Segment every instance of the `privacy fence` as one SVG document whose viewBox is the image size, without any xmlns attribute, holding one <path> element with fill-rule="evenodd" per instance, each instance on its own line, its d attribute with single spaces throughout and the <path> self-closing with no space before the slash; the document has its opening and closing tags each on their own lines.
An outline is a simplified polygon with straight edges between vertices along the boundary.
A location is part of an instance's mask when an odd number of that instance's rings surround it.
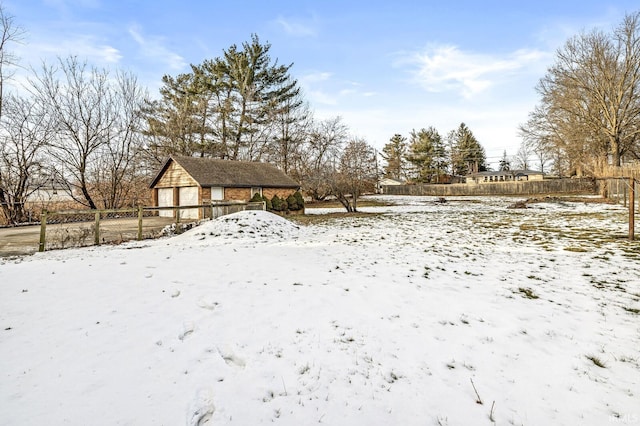
<svg viewBox="0 0 640 426">
<path fill-rule="evenodd" d="M 136 208 L 111 210 L 71 210 L 51 212 L 45 210 L 41 216 L 38 251 L 103 244 L 117 244 L 127 241 L 154 238 L 170 233 L 180 232 L 202 218 L 207 219 L 214 219 L 221 216 L 245 210 L 265 210 L 264 202 L 216 202 L 208 204 L 173 207 L 146 207 L 140 206 Z"/>
<path fill-rule="evenodd" d="M 640 176 L 637 178 L 619 177 L 597 178 L 598 193 L 605 197 L 616 201 L 626 206 L 629 199 L 629 195 L 632 189 L 634 190 L 636 202 L 640 202 L 638 195 Z M 635 187 L 631 187 L 632 183 Z"/>
<path fill-rule="evenodd" d="M 597 187 L 595 179 L 589 178 L 573 178 L 569 179 L 557 179 L 537 181 L 525 181 L 470 184 L 441 184 L 389 185 L 383 186 L 383 193 L 394 195 L 412 195 L 445 197 L 450 196 L 490 196 L 513 195 L 572 194 L 597 194 Z"/>
<path fill-rule="evenodd" d="M 638 182 L 640 182 L 640 163 L 632 163 L 618 167 L 606 165 L 600 165 L 597 171 L 598 192 L 605 197 L 613 199 L 626 205 L 631 190 L 633 189 L 637 200 L 638 188 Z M 634 188 L 631 188 L 631 183 L 635 181 Z"/>
</svg>

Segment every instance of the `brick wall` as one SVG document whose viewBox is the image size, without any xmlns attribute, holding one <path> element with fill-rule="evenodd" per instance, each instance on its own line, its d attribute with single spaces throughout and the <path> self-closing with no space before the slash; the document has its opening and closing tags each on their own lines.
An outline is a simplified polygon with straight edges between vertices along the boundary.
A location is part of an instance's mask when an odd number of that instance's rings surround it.
<svg viewBox="0 0 640 426">
<path fill-rule="evenodd" d="M 251 197 L 251 188 L 224 188 L 224 200 L 227 201 L 234 200 L 245 201 L 249 201 Z"/>
<path fill-rule="evenodd" d="M 262 193 L 262 195 L 270 200 L 274 197 L 273 196 L 277 194 L 279 198 L 284 199 L 296 192 L 294 189 L 282 188 L 263 188 Z"/>
<path fill-rule="evenodd" d="M 199 202 L 202 203 L 211 201 L 211 188 L 209 187 L 199 187 Z"/>
</svg>

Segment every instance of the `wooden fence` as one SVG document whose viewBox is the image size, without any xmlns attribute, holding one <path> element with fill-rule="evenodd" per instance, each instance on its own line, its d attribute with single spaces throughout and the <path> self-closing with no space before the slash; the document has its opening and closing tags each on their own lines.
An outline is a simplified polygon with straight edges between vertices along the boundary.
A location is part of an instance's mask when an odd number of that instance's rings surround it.
<svg viewBox="0 0 640 426">
<path fill-rule="evenodd" d="M 501 182 L 473 184 L 436 184 L 394 185 L 386 185 L 382 187 L 383 194 L 400 195 L 439 196 L 490 196 L 513 195 L 572 194 L 597 194 L 596 180 L 589 178 L 572 178 L 570 179 L 553 179 L 538 181 Z"/>
<path fill-rule="evenodd" d="M 38 251 L 42 252 L 48 249 L 97 245 L 108 243 L 120 243 L 125 241 L 155 238 L 162 235 L 165 228 L 170 225 L 177 232 L 187 227 L 185 223 L 194 222 L 198 220 L 180 216 L 185 212 L 199 210 L 198 216 L 207 219 L 212 219 L 229 214 L 245 210 L 265 210 L 264 202 L 243 202 L 229 201 L 227 202 L 216 202 L 200 205 L 161 207 L 146 207 L 140 206 L 136 208 L 111 210 L 72 210 L 48 212 L 44 211 L 41 216 Z M 160 217 L 159 211 L 170 210 L 174 213 L 169 217 Z"/>
</svg>

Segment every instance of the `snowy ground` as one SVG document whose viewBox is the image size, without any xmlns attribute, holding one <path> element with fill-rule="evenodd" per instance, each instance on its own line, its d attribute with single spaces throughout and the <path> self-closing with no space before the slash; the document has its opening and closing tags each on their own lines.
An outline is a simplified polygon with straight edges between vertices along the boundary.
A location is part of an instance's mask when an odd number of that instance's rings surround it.
<svg viewBox="0 0 640 426">
<path fill-rule="evenodd" d="M 541 203 L 517 211 L 505 208 L 515 200 L 495 198 L 452 199 L 441 205 L 432 197 L 395 198 L 397 206 L 362 209 L 382 213 L 365 217 L 332 219 L 316 225 L 299 226 L 266 212 L 243 212 L 208 222 L 180 236 L 119 246 L 56 251 L 0 262 L 0 425 L 207 425 L 308 424 L 347 425 L 565 425 L 640 424 L 640 244 L 625 240 L 627 212 L 622 206 L 576 203 Z"/>
</svg>

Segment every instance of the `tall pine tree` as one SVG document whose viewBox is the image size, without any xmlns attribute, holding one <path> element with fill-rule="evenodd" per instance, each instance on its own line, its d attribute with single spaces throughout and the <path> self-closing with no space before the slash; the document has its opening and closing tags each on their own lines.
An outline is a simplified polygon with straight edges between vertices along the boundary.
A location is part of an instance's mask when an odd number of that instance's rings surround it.
<svg viewBox="0 0 640 426">
<path fill-rule="evenodd" d="M 381 155 L 387 164 L 384 167 L 384 175 L 385 177 L 397 180 L 403 180 L 405 177 L 405 168 L 407 148 L 406 138 L 396 133 L 383 148 Z"/>
<path fill-rule="evenodd" d="M 440 177 L 446 173 L 447 162 L 446 157 L 446 149 L 440 135 L 436 129 L 432 126 L 427 129 L 422 129 L 418 131 L 413 130 L 410 135 L 410 141 L 409 152 L 407 156 L 408 161 L 412 164 L 414 171 L 414 179 L 419 182 L 432 183 L 436 183 L 440 181 Z"/>
<path fill-rule="evenodd" d="M 487 170 L 486 163 L 486 154 L 484 149 L 475 137 L 470 129 L 462 122 L 457 130 L 451 131 L 448 138 L 451 148 L 451 161 L 453 174 L 460 176 Z"/>
<path fill-rule="evenodd" d="M 252 35 L 250 42 L 245 42 L 241 46 L 233 45 L 223 51 L 222 57 L 204 61 L 201 65 L 192 65 L 192 72 L 175 77 L 167 76 L 163 78 L 164 86 L 161 90 L 162 99 L 151 104 L 147 112 L 149 135 L 159 140 L 160 156 L 175 152 L 191 155 L 195 154 L 233 159 L 258 160 L 269 150 L 268 144 L 277 135 L 273 117 L 278 114 L 285 114 L 290 117 L 296 117 L 295 111 L 303 106 L 297 81 L 290 76 L 289 71 L 292 65 L 281 65 L 269 55 L 270 43 L 261 43 L 257 35 Z"/>
</svg>

